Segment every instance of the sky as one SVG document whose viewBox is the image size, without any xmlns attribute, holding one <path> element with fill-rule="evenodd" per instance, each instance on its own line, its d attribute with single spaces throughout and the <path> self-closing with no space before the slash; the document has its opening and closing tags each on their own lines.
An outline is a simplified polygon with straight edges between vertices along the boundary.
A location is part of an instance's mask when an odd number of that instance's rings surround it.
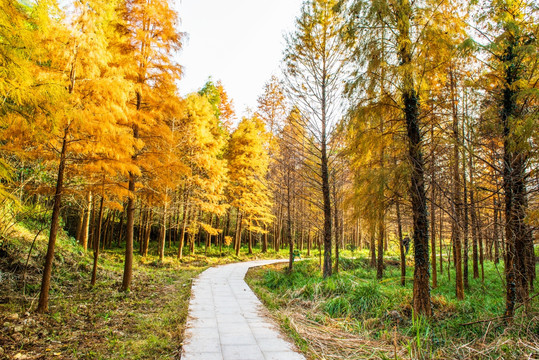
<svg viewBox="0 0 539 360">
<path fill-rule="evenodd" d="M 188 36 L 178 57 L 178 63 L 184 67 L 184 75 L 179 84 L 182 95 L 196 91 L 204 85 L 210 76 L 215 82 L 221 80 L 225 89 L 234 102 L 235 109 L 238 116 L 243 115 L 247 107 L 255 111 L 258 97 L 263 91 L 264 85 L 272 75 L 280 76 L 280 64 L 285 46 L 284 35 L 294 29 L 295 18 L 299 15 L 302 0 L 177 0 L 175 5 L 181 20 L 180 31 L 185 32 Z"/>
</svg>

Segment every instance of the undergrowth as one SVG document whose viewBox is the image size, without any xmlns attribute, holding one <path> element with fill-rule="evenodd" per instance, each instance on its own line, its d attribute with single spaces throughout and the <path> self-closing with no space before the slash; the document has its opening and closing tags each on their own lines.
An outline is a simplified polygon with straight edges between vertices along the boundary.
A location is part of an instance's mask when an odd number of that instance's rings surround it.
<svg viewBox="0 0 539 360">
<path fill-rule="evenodd" d="M 261 254 L 258 248 L 252 256 L 243 248 L 240 257 L 233 256 L 231 249 L 214 247 L 210 249 L 196 248 L 196 256 L 189 256 L 186 252 L 183 260 L 176 260 L 177 246 L 167 247 L 165 260 L 161 263 L 155 255 L 157 251 L 155 242 L 151 242 L 150 255 L 144 258 L 135 253 L 132 287 L 128 292 L 119 292 L 123 271 L 124 248 L 108 249 L 100 254 L 96 286 L 90 287 L 90 280 L 93 257 L 92 251 L 84 252 L 82 247 L 72 238 L 61 232 L 57 241 L 50 293 L 49 312 L 42 316 L 34 312 L 39 294 L 42 269 L 48 238 L 47 229 L 35 236 L 41 228 L 46 227 L 39 218 L 28 217 L 13 227 L 9 237 L 0 246 L 0 358 L 39 359 L 179 359 L 192 279 L 209 266 L 260 258 L 287 257 L 287 252 Z"/>
<path fill-rule="evenodd" d="M 394 358 L 401 356 L 408 358 L 539 358 L 539 305 L 536 297 L 527 313 L 520 308 L 513 324 L 508 326 L 500 317 L 505 309 L 504 285 L 502 277 L 503 271 L 490 262 L 485 262 L 485 280 L 470 278 L 470 290 L 466 291 L 465 301 L 458 301 L 455 296 L 454 282 L 448 280 L 446 263 L 444 273 L 438 276 L 439 286 L 431 291 L 434 315 L 431 319 L 413 316 L 412 303 L 412 279 L 408 278 L 405 287 L 400 286 L 400 268 L 389 258 L 382 281 L 376 281 L 376 270 L 370 267 L 365 258 L 340 258 L 341 271 L 328 278 L 323 278 L 317 260 L 305 261 L 294 264 L 294 272 L 288 273 L 281 265 L 252 270 L 248 277 L 249 282 L 262 299 L 276 312 L 287 311 L 292 319 L 298 314 L 296 324 L 312 327 L 314 322 L 320 327 L 331 327 L 340 329 L 357 338 L 358 344 L 362 341 L 380 341 L 379 348 L 384 350 L 377 353 L 374 358 Z M 320 354 L 325 349 L 318 345 L 316 339 L 303 339 L 311 342 L 314 357 L 349 358 L 339 354 L 338 339 L 332 353 Z M 408 268 L 407 274 L 413 274 L 413 269 Z M 452 269 L 451 280 L 455 276 Z M 305 331 L 310 335 L 314 331 Z"/>
</svg>

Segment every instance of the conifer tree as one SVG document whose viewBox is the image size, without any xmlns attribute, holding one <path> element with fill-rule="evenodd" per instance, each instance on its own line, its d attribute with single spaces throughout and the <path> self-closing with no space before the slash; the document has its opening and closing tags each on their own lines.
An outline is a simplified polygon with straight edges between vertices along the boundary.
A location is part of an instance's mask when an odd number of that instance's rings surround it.
<svg viewBox="0 0 539 360">
<path fill-rule="evenodd" d="M 537 40 L 538 36 L 537 19 L 539 8 L 532 2 L 523 1 L 517 2 L 500 0 L 484 4 L 481 25 L 484 30 L 483 34 L 490 34 L 486 47 L 493 71 L 490 78 L 493 82 L 488 84 L 488 90 L 495 89 L 493 93 L 496 104 L 494 115 L 500 131 L 499 137 L 503 142 L 503 186 L 505 201 L 505 225 L 506 247 L 505 269 L 506 281 L 506 303 L 505 316 L 509 319 L 513 318 L 517 301 L 527 304 L 529 297 L 529 281 L 534 278 L 535 269 L 530 265 L 533 261 L 533 242 L 530 229 L 527 223 L 528 209 L 528 170 L 531 153 L 531 140 L 537 131 L 537 80 L 539 76 L 537 71 L 538 49 Z"/>
<path fill-rule="evenodd" d="M 181 177 L 183 191 L 185 195 L 184 202 L 184 207 L 192 212 L 201 211 L 206 214 L 211 214 L 210 219 L 214 216 L 223 216 L 227 208 L 225 189 L 228 180 L 226 162 L 224 155 L 226 140 L 226 132 L 220 122 L 216 111 L 207 95 L 196 94 L 191 94 L 185 99 L 178 126 L 179 135 L 178 140 L 179 155 L 189 170 Z M 208 221 L 194 217 L 189 225 L 191 237 L 201 226 L 212 235 L 218 235 L 218 230 Z M 184 239 L 180 237 L 180 246 L 178 255 L 181 259 Z M 220 102 L 217 97 L 216 103 Z M 184 216 L 184 221 L 188 220 Z"/>
<path fill-rule="evenodd" d="M 331 170 L 329 165 L 331 157 L 335 155 L 330 145 L 337 124 L 341 119 L 342 115 L 341 96 L 346 53 L 346 48 L 344 43 L 341 39 L 344 20 L 337 10 L 337 1 L 329 0 L 314 0 L 305 2 L 302 8 L 301 16 L 297 20 L 297 27 L 287 40 L 287 48 L 285 52 L 286 76 L 286 85 L 292 103 L 299 108 L 305 129 L 310 133 L 307 139 L 311 140 L 318 159 L 316 165 L 320 169 L 313 169 L 315 174 L 319 173 L 320 195 L 323 200 L 324 226 L 323 238 L 324 244 L 324 264 L 323 271 L 324 277 L 331 276 L 332 272 L 331 254 L 332 250 L 332 216 L 329 177 Z"/>
<path fill-rule="evenodd" d="M 161 146 L 164 139 L 169 138 L 171 129 L 167 125 L 161 113 L 162 108 L 173 95 L 175 88 L 175 82 L 181 74 L 181 67 L 174 61 L 173 56 L 181 47 L 182 35 L 177 29 L 178 18 L 176 12 L 172 10 L 168 1 L 158 1 L 124 0 L 119 8 L 123 20 L 121 28 L 123 37 L 119 45 L 123 50 L 123 57 L 118 59 L 128 72 L 128 78 L 134 86 L 134 92 L 129 102 L 131 111 L 127 124 L 137 142 L 133 144 L 133 163 L 142 169 L 150 170 L 154 162 L 159 160 L 158 152 L 149 151 L 152 147 L 157 148 Z M 137 172 L 129 172 L 128 188 L 130 192 L 127 208 L 127 219 L 126 248 L 124 273 L 121 290 L 126 291 L 130 288 L 132 276 L 133 254 L 133 237 L 135 196 Z"/>
<path fill-rule="evenodd" d="M 230 182 L 228 192 L 231 199 L 230 204 L 238 210 L 238 220 L 235 244 L 236 255 L 239 255 L 241 244 L 241 235 L 245 225 L 247 231 L 257 233 L 265 233 L 264 226 L 272 222 L 271 209 L 271 200 L 266 178 L 269 160 L 267 147 L 268 136 L 264 128 L 264 124 L 257 116 L 250 118 L 244 118 L 240 123 L 237 128 L 231 135 L 227 149 L 228 169 Z M 252 244 L 249 241 L 250 249 Z"/>
<path fill-rule="evenodd" d="M 64 27 L 55 7 L 36 8 L 42 18 L 49 20 L 42 25 L 46 27 L 39 37 L 46 45 L 43 57 L 38 61 L 48 61 L 49 70 L 45 75 L 50 83 L 66 91 L 45 116 L 29 117 L 18 123 L 11 123 L 4 133 L 16 143 L 19 138 L 9 135 L 21 131 L 26 135 L 24 141 L 33 143 L 31 156 L 47 157 L 57 163 L 57 174 L 47 254 L 44 267 L 40 297 L 37 312 L 46 312 L 48 308 L 48 298 L 56 238 L 59 228 L 59 220 L 62 196 L 64 192 L 64 180 L 68 166 L 85 158 L 105 156 L 111 148 L 108 143 L 120 139 L 116 144 L 125 144 L 125 139 L 116 125 L 124 117 L 125 92 L 127 87 L 123 80 L 123 73 L 109 67 L 111 56 L 106 28 L 113 18 L 113 5 L 96 0 L 82 3 L 74 2 L 74 12 L 69 19 L 69 27 Z M 127 153 L 120 151 L 113 155 L 119 159 Z"/>
</svg>

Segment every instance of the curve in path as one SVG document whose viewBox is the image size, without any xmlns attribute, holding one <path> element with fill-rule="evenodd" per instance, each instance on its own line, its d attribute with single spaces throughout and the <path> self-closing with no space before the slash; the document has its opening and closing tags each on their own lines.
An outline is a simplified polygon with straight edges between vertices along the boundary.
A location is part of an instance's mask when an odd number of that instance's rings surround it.
<svg viewBox="0 0 539 360">
<path fill-rule="evenodd" d="M 305 357 L 294 350 L 294 345 L 280 334 L 278 327 L 275 323 L 263 314 L 263 305 L 249 287 L 244 280 L 245 274 L 249 268 L 287 261 L 288 260 L 261 260 L 227 265 L 210 268 L 199 275 L 193 283 L 184 342 L 182 349 L 182 360 L 305 360 Z"/>
</svg>

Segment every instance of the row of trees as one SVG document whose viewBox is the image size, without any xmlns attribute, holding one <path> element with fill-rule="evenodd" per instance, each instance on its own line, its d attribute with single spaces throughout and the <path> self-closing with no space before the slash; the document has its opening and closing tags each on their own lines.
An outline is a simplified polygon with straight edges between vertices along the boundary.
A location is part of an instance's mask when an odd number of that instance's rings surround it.
<svg viewBox="0 0 539 360">
<path fill-rule="evenodd" d="M 96 280 L 99 252 L 102 247 L 125 241 L 125 264 L 121 290 L 126 291 L 131 287 L 135 235 L 139 237 L 140 253 L 147 254 L 153 223 L 158 225 L 158 255 L 163 260 L 167 237 L 182 238 L 177 257 L 182 258 L 184 239 L 189 240 L 190 252 L 194 251 L 195 236 L 204 233 L 211 247 L 212 236 L 226 242 L 219 229 L 234 214 L 239 218 L 237 233 L 241 235 L 243 226 L 249 233 L 260 233 L 271 222 L 269 193 L 265 182 L 268 165 L 267 136 L 262 121 L 255 116 L 244 118 L 233 132 L 230 126 L 234 113 L 232 104 L 221 84 L 209 81 L 199 92 L 180 98 L 176 84 L 181 75 L 181 68 L 174 59 L 182 44 L 183 34 L 177 31 L 178 17 L 166 1 L 91 1 L 72 1 L 64 11 L 54 1 L 42 1 L 29 5 L 15 1 L 2 2 L 0 29 L 2 62 L 0 82 L 2 137 L 2 167 L 4 178 L 13 177 L 4 192 L 4 201 L 52 206 L 48 246 L 38 307 L 39 312 L 47 311 L 56 240 L 62 215 L 85 250 L 92 247 L 94 255 L 92 285 Z M 236 245 L 238 253 L 241 238 L 236 236 Z"/>
<path fill-rule="evenodd" d="M 526 1 L 443 2 L 395 0 L 382 2 L 314 0 L 305 2 L 295 30 L 289 37 L 285 57 L 285 89 L 294 107 L 281 126 L 283 151 L 288 152 L 290 139 L 296 145 L 295 163 L 288 154 L 281 167 L 296 169 L 295 181 L 285 187 L 285 196 L 276 196 L 288 209 L 286 222 L 290 222 L 289 187 L 298 198 L 293 208 L 302 208 L 303 200 L 313 205 L 318 216 L 307 215 L 306 219 L 317 219 L 316 228 L 323 240 L 325 256 L 323 269 L 325 277 L 331 275 L 331 244 L 357 246 L 362 233 L 368 233 L 372 264 L 378 267 L 378 278 L 383 277 L 383 257 L 390 228 L 400 241 L 402 284 L 405 280 L 404 251 L 402 245 L 403 227 L 412 233 L 414 248 L 414 309 L 416 314 L 431 316 L 430 285 L 437 286 L 437 246 L 440 254 L 440 273 L 443 268 L 443 256 L 454 263 L 456 296 L 461 300 L 469 283 L 469 253 L 471 249 L 474 278 L 478 277 L 486 253 L 491 254 L 494 247 L 496 263 L 503 253 L 506 281 L 506 318 L 512 318 L 517 303 L 527 304 L 536 273 L 533 241 L 537 179 L 535 172 L 538 102 L 537 5 Z M 305 211 L 295 219 L 297 229 L 305 226 Z M 275 213 L 279 223 L 282 204 Z M 283 194 L 282 187 L 277 187 L 277 195 Z M 450 233 L 442 227 L 448 222 Z"/>
<path fill-rule="evenodd" d="M 491 1 L 470 5 L 465 2 L 325 0 L 306 0 L 294 31 L 287 36 L 283 81 L 273 78 L 265 85 L 256 110 L 233 129 L 234 109 L 221 84 L 209 82 L 197 93 L 181 99 L 175 86 L 182 69 L 173 59 L 182 44 L 183 35 L 177 31 L 177 15 L 165 1 L 74 1 L 68 11 L 61 11 L 54 2 L 42 1 L 29 7 L 14 1 L 2 3 L 0 83 L 2 135 L 2 197 L 52 206 L 51 230 L 38 311 L 46 311 L 55 242 L 61 216 L 84 249 L 94 248 L 93 283 L 96 278 L 99 249 L 125 243 L 125 267 L 122 291 L 131 285 L 134 244 L 142 255 L 147 255 L 151 238 L 156 240 L 161 261 L 167 246 L 177 245 L 177 257 L 195 253 L 196 244 L 209 248 L 232 245 L 237 255 L 245 242 L 250 253 L 258 240 L 263 251 L 289 246 L 291 272 L 296 246 L 310 254 L 315 245 L 325 253 L 320 262 L 325 277 L 339 270 L 339 249 L 369 247 L 371 263 L 383 278 L 385 254 L 393 237 L 400 252 L 403 285 L 406 279 L 404 232 L 411 232 L 414 246 L 414 313 L 431 315 L 430 292 L 448 261 L 456 269 L 455 294 L 461 300 L 468 286 L 470 246 L 473 278 L 480 278 L 485 258 L 504 261 L 507 287 L 506 316 L 512 318 L 517 303 L 527 303 L 536 273 L 532 231 L 536 220 L 537 54 L 537 7 L 528 2 Z"/>
</svg>

